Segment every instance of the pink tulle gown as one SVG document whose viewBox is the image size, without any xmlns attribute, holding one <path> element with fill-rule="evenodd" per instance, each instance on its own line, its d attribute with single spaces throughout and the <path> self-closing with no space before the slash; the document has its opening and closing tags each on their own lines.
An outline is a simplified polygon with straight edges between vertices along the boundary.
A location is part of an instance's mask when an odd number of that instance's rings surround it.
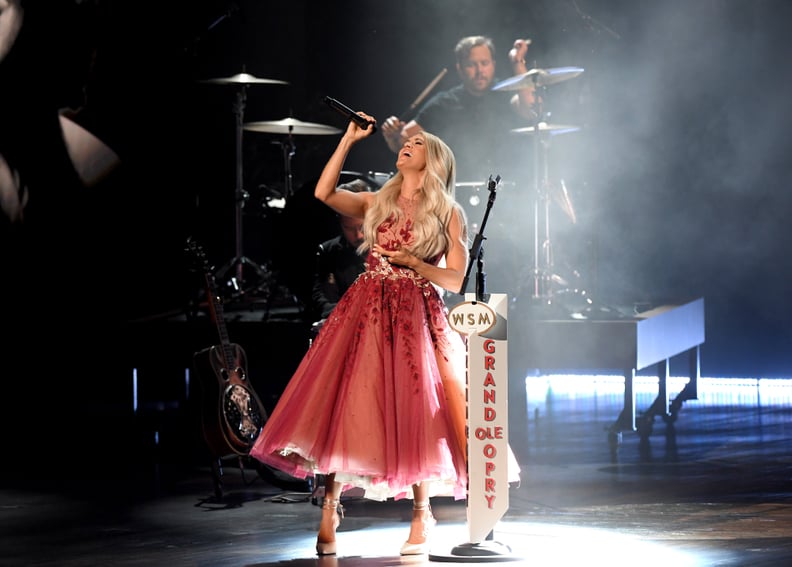
<svg viewBox="0 0 792 567">
<path fill-rule="evenodd" d="M 449 327 L 445 305 L 436 287 L 411 269 L 390 265 L 384 258 L 370 252 L 366 261 L 366 268 L 337 304 L 294 373 L 251 450 L 249 455 L 296 478 L 333 473 L 344 488 L 363 487 L 366 499 L 412 498 L 412 484 L 428 481 L 430 496 L 445 495 L 460 499 L 466 497 L 465 424 L 465 347 L 463 337 Z M 410 245 L 412 223 L 408 213 L 396 222 L 386 221 L 378 230 L 378 242 L 387 249 Z M 409 213 L 409 203 L 399 203 Z"/>
</svg>

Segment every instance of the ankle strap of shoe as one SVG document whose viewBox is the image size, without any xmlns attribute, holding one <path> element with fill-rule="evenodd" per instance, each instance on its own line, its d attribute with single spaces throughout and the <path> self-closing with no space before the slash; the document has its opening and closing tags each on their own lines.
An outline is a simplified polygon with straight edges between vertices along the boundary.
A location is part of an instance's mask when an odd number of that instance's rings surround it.
<svg viewBox="0 0 792 567">
<path fill-rule="evenodd" d="M 413 510 L 425 510 L 430 509 L 430 502 L 429 500 L 425 500 L 423 501 L 413 501 Z"/>
<path fill-rule="evenodd" d="M 339 499 L 333 499 L 323 498 L 322 509 L 335 510 L 343 519 L 344 515 L 344 508 L 341 504 Z"/>
</svg>

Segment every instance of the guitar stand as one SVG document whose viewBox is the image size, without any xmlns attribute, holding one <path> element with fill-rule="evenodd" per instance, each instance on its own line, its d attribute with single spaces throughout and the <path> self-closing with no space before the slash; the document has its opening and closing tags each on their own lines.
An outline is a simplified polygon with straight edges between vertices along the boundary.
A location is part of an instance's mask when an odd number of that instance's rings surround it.
<svg viewBox="0 0 792 567">
<path fill-rule="evenodd" d="M 223 499 L 225 495 L 223 479 L 224 474 L 223 467 L 223 457 L 214 457 L 211 463 L 211 471 L 215 498 L 219 500 Z M 250 459 L 250 457 L 243 455 L 233 455 L 236 459 L 238 464 L 243 483 L 246 486 L 252 484 L 253 480 L 247 480 L 245 473 L 246 470 L 245 461 Z"/>
<path fill-rule="evenodd" d="M 215 497 L 218 499 L 222 499 L 224 495 L 222 478 L 223 476 L 222 460 L 218 457 L 211 462 L 211 468 Z"/>
</svg>

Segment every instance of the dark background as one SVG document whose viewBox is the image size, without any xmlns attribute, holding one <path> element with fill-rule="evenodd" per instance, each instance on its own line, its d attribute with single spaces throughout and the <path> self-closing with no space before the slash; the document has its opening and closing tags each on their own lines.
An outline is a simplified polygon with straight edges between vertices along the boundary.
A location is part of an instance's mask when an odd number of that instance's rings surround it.
<svg viewBox="0 0 792 567">
<path fill-rule="evenodd" d="M 792 7 L 782 0 L 631 1 L 432 1 L 400 2 L 205 2 L 143 14 L 136 6 L 124 16 L 135 31 L 123 48 L 134 65 L 122 76 L 133 92 L 144 95 L 158 114 L 147 123 L 148 138 L 180 153 L 183 161 L 145 154 L 139 164 L 143 169 L 160 163 L 129 196 L 147 213 L 182 192 L 187 198 L 174 217 L 195 217 L 217 262 L 233 256 L 234 121 L 232 87 L 190 84 L 173 88 L 170 79 L 226 77 L 244 69 L 256 76 L 287 81 L 289 86 L 257 85 L 249 88 L 244 121 L 277 120 L 288 116 L 341 128 L 345 121 L 321 102 L 326 94 L 382 119 L 403 112 L 444 66 L 450 70 L 437 90 L 455 84 L 452 49 L 458 37 L 479 32 L 495 38 L 501 79 L 508 72 L 507 51 L 516 37 L 532 38 L 529 58 L 540 68 L 575 66 L 586 70 L 578 77 L 548 89 L 550 122 L 581 126 L 581 131 L 553 138 L 549 151 L 551 180 L 565 179 L 579 221 L 574 226 L 560 218 L 554 223 L 557 263 L 567 262 L 580 272 L 587 289 L 602 302 L 616 305 L 653 304 L 704 296 L 707 310 L 707 340 L 701 356 L 704 375 L 788 376 L 792 368 L 789 289 L 791 264 L 786 253 L 791 234 L 787 219 L 792 202 L 789 153 L 790 41 L 786 27 Z M 244 249 L 263 263 L 311 231 L 311 223 L 275 214 L 254 215 L 261 187 L 283 192 L 285 166 L 279 136 L 246 131 L 244 138 L 244 186 L 251 194 Z M 491 266 L 490 292 L 522 293 L 513 276 L 532 261 L 531 187 L 506 187 L 491 214 L 491 246 L 508 239 L 517 268 Z M 301 203 L 335 144 L 337 136 L 296 136 L 292 167 L 295 201 Z M 356 148 L 346 166 L 353 171 L 393 172 L 393 157 L 379 136 Z M 140 39 L 147 27 L 161 28 L 170 55 Z M 147 273 L 152 282 L 162 281 L 159 273 Z"/>
<path fill-rule="evenodd" d="M 508 78 L 507 52 L 515 38 L 532 38 L 529 58 L 535 67 L 582 67 L 582 75 L 548 89 L 546 105 L 552 123 L 579 125 L 580 131 L 553 138 L 547 153 L 553 182 L 563 179 L 575 204 L 576 225 L 557 215 L 553 224 L 557 264 L 581 274 L 581 284 L 603 305 L 648 306 L 700 297 L 706 299 L 706 342 L 701 349 L 703 376 L 789 377 L 792 370 L 789 285 L 790 137 L 790 4 L 781 0 L 668 0 L 487 1 L 291 2 L 202 0 L 145 5 L 128 1 L 31 4 L 28 31 L 17 48 L 16 62 L 31 63 L 11 85 L 27 94 L 25 114 L 77 103 L 84 92 L 104 138 L 119 151 L 124 164 L 97 187 L 85 191 L 68 186 L 53 169 L 43 141 L 48 131 L 35 121 L 16 131 L 25 162 L 37 172 L 30 188 L 38 211 L 20 252 L 8 254 L 8 361 L 15 372 L 38 368 L 48 387 L 62 373 L 81 376 L 79 395 L 101 398 L 114 373 L 106 370 L 133 345 L 120 338 L 125 321 L 156 318 L 185 309 L 197 290 L 183 250 L 186 236 L 196 237 L 215 266 L 234 258 L 235 104 L 239 86 L 206 84 L 200 80 L 246 73 L 289 83 L 252 85 L 245 90 L 244 122 L 292 118 L 342 128 L 345 120 L 322 102 L 327 94 L 379 118 L 402 113 L 444 66 L 450 70 L 437 90 L 456 84 L 452 49 L 462 35 L 485 34 L 495 39 L 500 79 Z M 288 283 L 293 266 L 312 262 L 312 245 L 322 239 L 321 220 L 311 199 L 312 186 L 339 135 L 293 136 L 292 189 L 284 208 L 268 206 L 268 197 L 286 196 L 285 136 L 245 131 L 243 139 L 243 186 L 250 194 L 244 213 L 244 252 Z M 532 188 L 516 185 L 503 188 L 492 212 L 488 246 L 511 251 L 490 266 L 489 291 L 525 295 L 526 267 L 533 261 Z M 360 173 L 393 171 L 394 159 L 379 134 L 354 149 L 346 168 Z M 92 46 L 96 48 L 92 69 L 86 72 Z M 5 101 L 4 113 L 18 113 L 13 104 Z"/>
</svg>

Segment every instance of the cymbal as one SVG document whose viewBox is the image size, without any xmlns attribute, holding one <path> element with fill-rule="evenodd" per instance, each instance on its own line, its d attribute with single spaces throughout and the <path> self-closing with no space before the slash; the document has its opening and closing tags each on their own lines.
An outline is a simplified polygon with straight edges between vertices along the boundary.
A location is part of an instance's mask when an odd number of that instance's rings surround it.
<svg viewBox="0 0 792 567">
<path fill-rule="evenodd" d="M 577 67 L 560 67 L 556 68 L 542 69 L 535 68 L 530 70 L 523 74 L 512 77 L 498 83 L 491 90 L 500 91 L 506 91 L 519 90 L 534 85 L 537 87 L 549 86 L 576 77 L 582 73 L 585 69 Z"/>
<path fill-rule="evenodd" d="M 556 124 L 549 124 L 545 122 L 539 122 L 538 127 L 539 133 L 546 132 L 552 135 L 557 135 L 579 131 L 581 128 L 577 126 Z M 511 132 L 521 134 L 532 134 L 537 129 L 533 126 L 525 127 L 510 130 Z"/>
<path fill-rule="evenodd" d="M 248 122 L 243 125 L 243 129 L 251 131 L 277 134 L 314 135 L 328 135 L 342 133 L 341 129 L 321 124 L 301 121 L 294 118 L 285 118 L 277 121 L 270 121 Z"/>
<path fill-rule="evenodd" d="M 213 84 L 285 84 L 285 85 L 289 84 L 288 82 L 274 79 L 269 79 L 259 78 L 245 72 L 228 77 L 215 78 L 203 80 L 198 82 Z"/>
</svg>

